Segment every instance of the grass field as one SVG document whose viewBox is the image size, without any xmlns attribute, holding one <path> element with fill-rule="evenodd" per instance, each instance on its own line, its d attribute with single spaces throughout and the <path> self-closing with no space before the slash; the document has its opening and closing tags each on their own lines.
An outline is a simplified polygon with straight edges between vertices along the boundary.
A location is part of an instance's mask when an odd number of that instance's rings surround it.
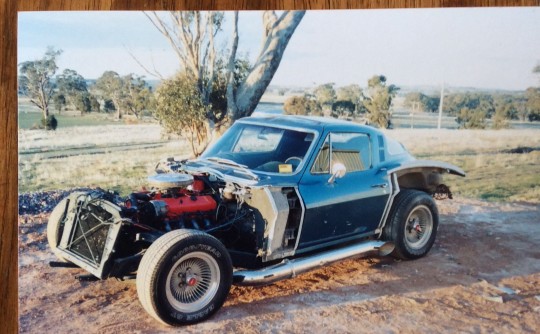
<svg viewBox="0 0 540 334">
<path fill-rule="evenodd" d="M 59 128 L 82 126 L 90 126 L 103 125 L 116 124 L 118 123 L 111 114 L 100 113 L 92 113 L 81 116 L 79 112 L 71 111 L 64 111 L 59 114 L 53 111 L 50 112 L 55 115 L 55 116 L 58 121 Z M 18 103 L 18 129 L 28 129 L 35 128 L 41 124 L 42 115 L 41 111 L 26 98 L 19 98 Z"/>
<path fill-rule="evenodd" d="M 156 162 L 170 156 L 189 157 L 190 152 L 187 144 L 181 140 L 164 142 L 158 124 L 134 125 L 122 125 L 118 124 L 99 127 L 90 126 L 61 128 L 54 132 L 39 130 L 19 130 L 19 192 L 27 192 L 60 189 L 84 186 L 98 186 L 115 190 L 125 194 L 145 184 L 147 175 L 152 174 Z M 502 151 L 522 147 L 540 148 L 540 130 L 448 130 L 422 129 L 397 129 L 385 131 L 388 135 L 401 141 L 417 158 L 440 160 L 458 165 L 468 173 L 466 178 L 447 176 L 445 182 L 449 185 L 456 196 L 485 199 L 492 201 L 526 201 L 540 203 L 540 150 L 522 154 L 506 153 Z M 74 149 L 86 153 L 87 148 L 102 148 L 89 154 L 71 155 Z M 156 143 L 157 147 L 144 149 L 143 144 Z M 70 149 L 71 154 L 61 154 L 66 149 Z M 114 145 L 115 149 L 108 149 L 106 145 Z"/>
<path fill-rule="evenodd" d="M 58 128 L 81 126 L 89 126 L 104 125 L 113 124 L 117 123 L 117 122 L 108 118 L 96 116 L 96 115 L 75 116 L 69 115 L 61 115 L 55 114 L 55 116 L 58 121 Z M 35 112 L 30 112 L 24 113 L 19 113 L 18 121 L 18 125 L 19 129 L 30 129 L 40 124 L 42 117 L 41 113 Z"/>
<path fill-rule="evenodd" d="M 446 182 L 455 194 L 466 197 L 483 199 L 493 201 L 524 201 L 540 203 L 540 147 L 540 130 L 531 129 L 527 130 L 474 130 L 396 129 L 386 133 L 400 141 L 419 159 L 441 160 L 457 165 L 467 172 L 467 177 L 446 176 Z M 503 152 L 520 147 L 532 147 L 538 150 L 522 154 Z"/>
</svg>

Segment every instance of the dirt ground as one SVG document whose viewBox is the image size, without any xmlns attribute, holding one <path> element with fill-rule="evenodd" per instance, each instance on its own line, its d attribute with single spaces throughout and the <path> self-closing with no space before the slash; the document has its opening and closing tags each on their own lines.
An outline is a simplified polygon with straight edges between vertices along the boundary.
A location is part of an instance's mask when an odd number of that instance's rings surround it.
<svg viewBox="0 0 540 334">
<path fill-rule="evenodd" d="M 362 332 L 403 333 L 463 332 L 482 333 L 540 333 L 540 211 L 538 205 L 523 203 L 503 204 L 461 199 L 439 201 L 441 222 L 436 243 L 427 257 L 414 261 L 396 261 L 389 257 L 346 260 L 266 287 L 233 287 L 227 302 L 217 314 L 205 322 L 182 328 L 184 333 L 302 333 L 358 333 Z M 134 282 L 113 280 L 80 283 L 75 276 L 84 272 L 78 269 L 52 268 L 47 264 L 54 259 L 48 247 L 45 234 L 47 214 L 19 217 L 19 263 L 20 333 L 165 333 L 179 331 L 162 325 L 146 314 L 139 303 Z"/>
</svg>

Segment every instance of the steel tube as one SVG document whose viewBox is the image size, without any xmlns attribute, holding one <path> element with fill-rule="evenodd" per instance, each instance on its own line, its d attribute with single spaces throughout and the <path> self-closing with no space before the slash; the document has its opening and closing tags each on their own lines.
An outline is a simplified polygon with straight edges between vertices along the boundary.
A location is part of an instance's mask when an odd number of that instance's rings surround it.
<svg viewBox="0 0 540 334">
<path fill-rule="evenodd" d="M 299 274 L 325 265 L 340 260 L 365 254 L 374 251 L 379 251 L 380 255 L 387 255 L 392 252 L 394 246 L 391 242 L 381 241 L 367 241 L 362 243 L 352 245 L 342 248 L 328 251 L 303 258 L 288 260 L 287 259 L 278 264 L 258 270 L 238 270 L 233 273 L 233 281 L 235 285 L 249 286 L 250 285 L 262 285 L 271 283 L 280 280 L 294 277 Z"/>
</svg>

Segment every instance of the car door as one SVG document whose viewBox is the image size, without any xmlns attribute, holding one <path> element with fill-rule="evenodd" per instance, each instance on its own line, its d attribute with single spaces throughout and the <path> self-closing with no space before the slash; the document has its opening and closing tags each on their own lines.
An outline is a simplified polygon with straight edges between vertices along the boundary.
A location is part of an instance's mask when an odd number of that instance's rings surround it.
<svg viewBox="0 0 540 334">
<path fill-rule="evenodd" d="M 298 247 L 299 252 L 305 251 L 373 234 L 379 224 L 389 198 L 390 191 L 388 173 L 373 168 L 374 162 L 374 152 L 372 140 L 367 133 L 353 132 L 333 132 L 328 134 L 318 149 L 317 154 L 304 174 L 299 184 L 299 189 L 305 204 L 306 210 Z M 345 174 L 339 178 L 334 178 L 331 173 L 332 169 L 340 165 L 345 167 Z"/>
</svg>

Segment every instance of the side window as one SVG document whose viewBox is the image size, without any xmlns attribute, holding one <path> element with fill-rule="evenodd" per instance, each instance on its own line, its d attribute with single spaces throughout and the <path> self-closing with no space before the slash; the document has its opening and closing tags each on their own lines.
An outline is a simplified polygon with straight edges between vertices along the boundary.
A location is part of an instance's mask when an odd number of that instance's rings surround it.
<svg viewBox="0 0 540 334">
<path fill-rule="evenodd" d="M 345 165 L 347 172 L 363 171 L 371 168 L 371 153 L 370 140 L 368 135 L 359 133 L 332 133 L 327 136 L 323 145 L 319 151 L 311 172 L 315 174 L 326 174 L 330 173 L 331 167 L 334 163 L 341 163 Z"/>
<path fill-rule="evenodd" d="M 315 174 L 326 174 L 330 173 L 330 135 L 328 135 L 325 140 L 323 145 L 319 151 L 316 159 L 312 167 L 311 172 Z"/>
</svg>

